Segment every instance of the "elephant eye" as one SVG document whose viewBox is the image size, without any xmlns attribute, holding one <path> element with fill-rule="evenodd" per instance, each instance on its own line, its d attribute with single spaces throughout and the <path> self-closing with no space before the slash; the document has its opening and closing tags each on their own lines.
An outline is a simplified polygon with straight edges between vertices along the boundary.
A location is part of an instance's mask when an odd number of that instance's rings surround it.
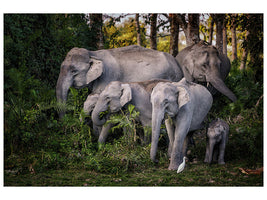
<svg viewBox="0 0 267 200">
<path fill-rule="evenodd" d="M 111 97 L 109 96 L 107 96 L 105 97 L 106 101 L 110 102 L 111 101 Z"/>
<path fill-rule="evenodd" d="M 76 74 L 78 72 L 77 68 L 76 70 L 74 66 L 70 66 L 70 71 L 72 74 Z"/>
<path fill-rule="evenodd" d="M 162 102 L 163 106 L 166 106 L 168 104 L 168 100 L 166 99 Z"/>
</svg>

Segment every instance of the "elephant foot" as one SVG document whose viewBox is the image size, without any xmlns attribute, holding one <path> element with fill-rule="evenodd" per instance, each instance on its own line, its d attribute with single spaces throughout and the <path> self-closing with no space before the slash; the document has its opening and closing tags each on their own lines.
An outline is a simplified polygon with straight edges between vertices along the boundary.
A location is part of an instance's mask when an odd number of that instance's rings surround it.
<svg viewBox="0 0 267 200">
<path fill-rule="evenodd" d="M 185 164 L 185 157 L 181 159 L 177 158 L 173 158 L 173 157 L 172 155 L 171 159 L 168 169 L 169 170 L 177 170 L 182 163 L 184 162 Z"/>
<path fill-rule="evenodd" d="M 176 164 L 171 162 L 168 168 L 168 170 L 177 170 L 179 166 L 179 164 Z"/>
<path fill-rule="evenodd" d="M 169 166 L 168 169 L 169 170 L 173 170 L 171 171 L 176 170 L 179 168 L 177 167 L 173 167 Z"/>
</svg>

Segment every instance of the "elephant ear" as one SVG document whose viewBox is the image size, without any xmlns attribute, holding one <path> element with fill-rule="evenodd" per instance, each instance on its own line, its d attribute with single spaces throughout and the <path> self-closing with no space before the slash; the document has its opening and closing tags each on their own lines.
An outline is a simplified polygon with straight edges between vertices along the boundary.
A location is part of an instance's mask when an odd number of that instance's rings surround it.
<svg viewBox="0 0 267 200">
<path fill-rule="evenodd" d="M 178 101 L 179 109 L 181 109 L 181 107 L 187 104 L 190 100 L 190 98 L 189 93 L 187 89 L 181 86 L 177 86 L 178 92 Z"/>
<path fill-rule="evenodd" d="M 88 84 L 93 81 L 95 80 L 102 75 L 103 71 L 103 62 L 100 60 L 96 58 L 92 57 L 90 57 L 90 65 L 91 65 L 86 75 L 86 83 Z"/>
<path fill-rule="evenodd" d="M 129 84 L 123 84 L 121 85 L 122 89 L 122 94 L 120 99 L 120 103 L 122 107 L 132 99 L 132 93 L 131 88 Z"/>
</svg>

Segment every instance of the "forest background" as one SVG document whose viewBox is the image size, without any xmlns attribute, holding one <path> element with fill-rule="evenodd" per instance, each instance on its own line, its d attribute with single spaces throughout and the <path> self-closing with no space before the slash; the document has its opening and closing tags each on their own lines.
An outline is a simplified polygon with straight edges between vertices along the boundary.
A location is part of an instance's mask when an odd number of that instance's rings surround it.
<svg viewBox="0 0 267 200">
<path fill-rule="evenodd" d="M 250 177 L 243 177 L 239 170 L 240 167 L 256 169 L 263 166 L 263 14 L 137 14 L 4 14 L 4 163 L 4 185 L 156 185 L 181 185 L 263 185 L 263 175 Z M 74 47 L 81 47 L 91 50 L 114 48 L 135 44 L 162 51 L 168 52 L 174 56 L 183 48 L 200 40 L 204 40 L 213 44 L 223 53 L 227 54 L 232 63 L 232 69 L 226 81 L 227 86 L 235 93 L 238 99 L 236 103 L 231 103 L 227 98 L 219 94 L 215 98 L 214 104 L 209 115 L 210 120 L 219 117 L 227 121 L 230 125 L 230 135 L 226 153 L 227 166 L 208 168 L 202 162 L 205 151 L 205 139 L 201 135 L 196 137 L 196 148 L 192 148 L 191 161 L 197 162 L 189 167 L 189 173 L 197 170 L 204 173 L 203 179 L 191 174 L 187 174 L 182 182 L 168 178 L 174 176 L 165 170 L 168 159 L 166 155 L 166 135 L 161 136 L 160 147 L 160 161 L 159 166 L 155 166 L 149 159 L 149 146 L 143 146 L 131 140 L 131 138 L 121 131 L 114 132 L 104 149 L 98 149 L 96 140 L 91 133 L 91 127 L 80 122 L 83 103 L 87 96 L 88 89 L 79 90 L 71 89 L 67 104 L 68 114 L 59 122 L 57 113 L 60 108 L 56 101 L 55 92 L 55 87 L 61 64 L 67 52 Z M 99 179 L 87 178 L 80 181 L 80 176 L 70 179 L 62 177 L 66 170 L 88 172 Z M 132 173 L 154 175 L 156 180 L 137 177 L 134 182 L 123 182 L 121 178 Z M 123 125 L 131 127 L 134 119 L 128 124 Z M 121 114 L 120 119 L 125 119 Z"/>
</svg>

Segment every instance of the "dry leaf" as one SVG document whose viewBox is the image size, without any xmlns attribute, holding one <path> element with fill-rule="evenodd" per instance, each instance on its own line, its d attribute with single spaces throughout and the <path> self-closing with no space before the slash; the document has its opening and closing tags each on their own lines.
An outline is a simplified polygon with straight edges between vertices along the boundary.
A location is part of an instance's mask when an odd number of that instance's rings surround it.
<svg viewBox="0 0 267 200">
<path fill-rule="evenodd" d="M 255 170 L 249 169 L 239 168 L 240 171 L 245 174 L 253 174 L 260 175 L 263 171 L 263 167 L 260 168 Z"/>
</svg>

